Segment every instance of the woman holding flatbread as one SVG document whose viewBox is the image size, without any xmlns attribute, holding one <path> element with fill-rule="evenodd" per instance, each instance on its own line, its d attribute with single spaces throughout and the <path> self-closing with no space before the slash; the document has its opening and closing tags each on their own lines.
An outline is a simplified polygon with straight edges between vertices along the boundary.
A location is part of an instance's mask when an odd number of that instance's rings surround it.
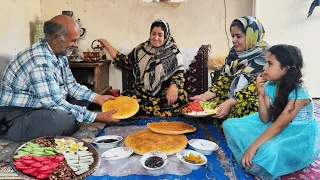
<svg viewBox="0 0 320 180">
<path fill-rule="evenodd" d="M 179 49 L 171 35 L 169 25 L 168 23 L 162 20 L 157 20 L 152 23 L 150 31 L 150 38 L 136 47 L 127 55 L 121 54 L 104 39 L 99 40 L 101 44 L 110 54 L 114 59 L 112 63 L 121 68 L 132 70 L 134 78 L 133 90 L 123 92 L 122 95 L 138 99 L 140 105 L 140 109 L 138 115 L 157 116 L 174 116 L 179 114 L 179 108 L 186 104 L 188 99 L 186 91 L 183 88 L 185 79 L 184 78 L 184 70 L 183 59 Z"/>
<path fill-rule="evenodd" d="M 214 117 L 219 119 L 234 118 L 242 117 L 258 111 L 258 98 L 256 87 L 256 76 L 263 71 L 263 67 L 266 62 L 265 56 L 268 45 L 264 40 L 264 36 L 265 32 L 263 27 L 259 20 L 254 17 L 247 16 L 233 20 L 230 27 L 230 31 L 232 38 L 233 47 L 232 47 L 221 71 L 221 75 L 208 91 L 200 95 L 195 96 L 189 99 L 196 101 L 216 101 L 219 107 Z M 223 121 L 214 121 L 219 125 L 221 125 Z"/>
</svg>

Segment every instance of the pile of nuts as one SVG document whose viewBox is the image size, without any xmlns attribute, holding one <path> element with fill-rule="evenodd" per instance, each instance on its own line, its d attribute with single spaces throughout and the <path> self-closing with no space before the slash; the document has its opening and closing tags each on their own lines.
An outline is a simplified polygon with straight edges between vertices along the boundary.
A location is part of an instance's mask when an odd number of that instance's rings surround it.
<svg viewBox="0 0 320 180">
<path fill-rule="evenodd" d="M 38 144 L 43 147 L 50 147 L 55 148 L 56 146 L 54 139 L 37 139 L 36 142 L 36 144 Z"/>
<path fill-rule="evenodd" d="M 76 175 L 72 169 L 70 168 L 66 162 L 61 162 L 57 168 L 53 171 L 51 173 L 49 177 L 50 180 L 67 179 L 72 179 L 76 177 Z"/>
</svg>

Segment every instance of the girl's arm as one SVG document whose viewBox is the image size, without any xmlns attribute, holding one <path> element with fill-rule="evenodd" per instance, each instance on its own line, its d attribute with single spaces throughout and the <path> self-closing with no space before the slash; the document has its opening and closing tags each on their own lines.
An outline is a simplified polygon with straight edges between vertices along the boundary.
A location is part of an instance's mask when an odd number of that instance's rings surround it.
<svg viewBox="0 0 320 180">
<path fill-rule="evenodd" d="M 257 90 L 258 94 L 259 106 L 258 113 L 259 111 L 259 116 L 262 122 L 267 123 L 271 120 L 270 102 L 269 96 L 267 95 L 266 95 L 264 86 L 266 81 L 262 75 L 263 74 L 260 74 L 257 76 L 256 85 Z"/>
<path fill-rule="evenodd" d="M 268 95 L 263 95 L 265 96 L 259 95 L 258 94 L 259 106 L 259 110 L 258 108 L 259 116 L 262 122 L 267 123 L 271 120 L 271 116 L 270 103 L 270 99 Z"/>
<path fill-rule="evenodd" d="M 282 130 L 288 126 L 288 125 L 294 118 L 299 112 L 302 108 L 304 106 L 311 102 L 307 99 L 304 100 L 296 100 L 294 103 L 294 100 L 290 100 L 283 111 L 282 112 L 278 117 L 274 123 L 265 131 L 264 131 L 262 135 L 252 143 L 248 149 L 245 153 L 242 158 L 242 163 L 243 167 L 248 166 L 246 167 L 251 167 L 252 163 L 252 159 L 256 152 L 259 147 L 265 142 L 271 139 L 277 135 L 282 132 Z"/>
</svg>

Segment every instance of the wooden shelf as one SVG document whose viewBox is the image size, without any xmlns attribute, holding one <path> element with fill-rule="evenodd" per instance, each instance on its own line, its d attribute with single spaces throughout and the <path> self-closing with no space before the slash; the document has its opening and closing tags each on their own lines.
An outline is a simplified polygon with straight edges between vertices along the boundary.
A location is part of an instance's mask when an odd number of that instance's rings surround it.
<svg viewBox="0 0 320 180">
<path fill-rule="evenodd" d="M 95 62 L 69 62 L 69 65 L 72 72 L 74 76 L 78 83 L 83 84 L 89 84 L 85 81 L 88 81 L 93 78 L 93 84 L 91 88 L 91 90 L 99 94 L 106 94 L 110 93 L 108 91 L 112 88 L 109 84 L 109 66 L 111 62 L 110 60 L 105 60 L 107 61 Z"/>
</svg>

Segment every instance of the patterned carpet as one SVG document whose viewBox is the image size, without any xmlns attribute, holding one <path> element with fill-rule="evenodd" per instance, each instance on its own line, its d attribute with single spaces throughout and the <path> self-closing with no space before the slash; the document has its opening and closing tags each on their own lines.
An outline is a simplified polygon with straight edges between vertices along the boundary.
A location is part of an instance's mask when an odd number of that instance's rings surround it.
<svg viewBox="0 0 320 180">
<path fill-rule="evenodd" d="M 309 166 L 303 169 L 291 174 L 286 175 L 281 177 L 280 180 L 303 180 L 316 179 L 320 179 L 320 156 L 316 161 Z M 0 163 L 0 179 L 20 179 L 22 178 L 18 177 L 17 176 L 8 165 L 7 163 Z M 314 99 L 314 108 L 315 116 L 319 121 L 320 123 L 320 99 Z M 1 153 L 5 153 L 5 150 L 0 148 Z M 0 147 L 1 145 L 2 141 L 1 143 L 0 141 Z"/>
</svg>

